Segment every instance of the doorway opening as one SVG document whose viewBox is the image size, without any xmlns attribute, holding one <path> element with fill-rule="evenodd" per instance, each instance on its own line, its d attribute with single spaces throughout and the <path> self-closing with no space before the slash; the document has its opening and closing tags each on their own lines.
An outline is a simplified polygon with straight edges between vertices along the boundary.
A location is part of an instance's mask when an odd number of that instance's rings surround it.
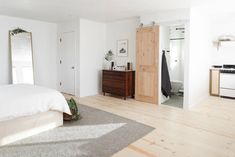
<svg viewBox="0 0 235 157">
<path fill-rule="evenodd" d="M 162 26 L 160 28 L 160 50 L 161 66 L 160 64 L 161 70 L 161 94 L 160 98 L 161 100 L 161 104 L 181 108 L 183 108 L 184 96 L 184 68 L 185 34 L 185 25 L 183 24 L 176 24 L 178 25 L 174 25 Z"/>
</svg>

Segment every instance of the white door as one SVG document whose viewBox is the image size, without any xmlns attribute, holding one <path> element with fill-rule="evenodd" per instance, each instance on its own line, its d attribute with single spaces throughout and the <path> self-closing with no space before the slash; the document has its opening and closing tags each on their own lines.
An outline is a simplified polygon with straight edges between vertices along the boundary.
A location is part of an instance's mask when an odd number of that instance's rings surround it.
<svg viewBox="0 0 235 157">
<path fill-rule="evenodd" d="M 59 76 L 59 82 L 60 90 L 61 92 L 74 95 L 75 93 L 75 55 L 76 49 L 75 32 L 67 32 L 65 33 L 61 33 L 61 35 L 59 41 L 59 70 L 58 68 Z"/>
</svg>

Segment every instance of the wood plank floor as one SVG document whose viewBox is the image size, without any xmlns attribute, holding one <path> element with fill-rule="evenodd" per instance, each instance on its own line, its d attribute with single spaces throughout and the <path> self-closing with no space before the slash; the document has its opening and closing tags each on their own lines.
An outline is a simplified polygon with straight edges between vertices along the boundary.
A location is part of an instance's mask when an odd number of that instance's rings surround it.
<svg viewBox="0 0 235 157">
<path fill-rule="evenodd" d="M 103 110 L 123 117 L 128 118 L 153 127 L 157 129 L 130 145 L 113 156 L 114 157 L 235 157 L 235 100 L 216 98 L 218 97 L 211 97 L 199 105 L 189 110 L 183 110 L 181 109 L 163 105 L 155 105 L 136 101 L 132 99 L 124 100 L 112 97 L 97 95 L 98 96 L 93 96 L 77 99 L 79 103 Z"/>
</svg>

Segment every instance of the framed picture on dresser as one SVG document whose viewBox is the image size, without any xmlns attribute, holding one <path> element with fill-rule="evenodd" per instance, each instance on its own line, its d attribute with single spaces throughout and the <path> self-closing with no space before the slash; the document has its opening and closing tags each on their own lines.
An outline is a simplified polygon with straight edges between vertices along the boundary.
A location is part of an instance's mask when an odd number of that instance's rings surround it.
<svg viewBox="0 0 235 157">
<path fill-rule="evenodd" d="M 124 40 L 118 40 L 117 43 L 117 56 L 120 57 L 127 57 L 128 55 L 128 40 L 126 39 L 122 39 Z"/>
</svg>

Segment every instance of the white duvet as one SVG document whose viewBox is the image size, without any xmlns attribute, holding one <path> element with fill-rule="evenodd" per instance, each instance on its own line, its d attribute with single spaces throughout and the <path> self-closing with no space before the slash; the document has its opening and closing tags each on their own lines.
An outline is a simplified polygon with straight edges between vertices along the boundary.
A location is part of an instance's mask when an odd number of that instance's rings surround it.
<svg viewBox="0 0 235 157">
<path fill-rule="evenodd" d="M 63 95 L 60 93 L 58 91 L 42 87 L 31 85 L 21 84 L 17 84 L 19 85 L 8 85 L 0 86 L 0 121 L 8 120 L 13 119 L 19 117 L 32 115 L 43 112 L 46 112 L 50 110 L 53 110 L 70 114 L 70 110 L 66 101 Z"/>
</svg>

